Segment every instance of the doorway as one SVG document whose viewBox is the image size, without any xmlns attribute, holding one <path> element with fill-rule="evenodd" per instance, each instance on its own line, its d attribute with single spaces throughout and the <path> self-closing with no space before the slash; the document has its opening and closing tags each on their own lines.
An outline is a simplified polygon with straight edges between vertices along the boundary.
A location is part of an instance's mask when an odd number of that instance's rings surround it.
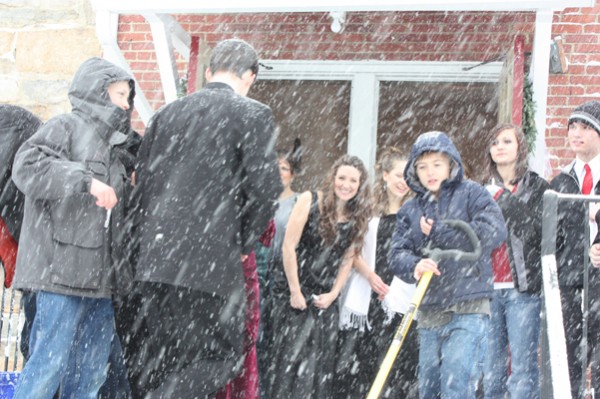
<svg viewBox="0 0 600 399">
<path fill-rule="evenodd" d="M 271 107 L 277 124 L 278 137 L 276 146 L 278 150 L 285 152 L 291 150 L 294 139 L 299 138 L 301 142 L 302 154 L 302 164 L 300 172 L 295 178 L 292 188 L 296 191 L 319 190 L 328 170 L 337 159 L 347 153 L 349 109 L 351 85 L 349 81 L 283 80 L 259 80 L 253 85 L 248 96 Z"/>
<path fill-rule="evenodd" d="M 481 179 L 485 157 L 486 143 L 479 138 L 497 124 L 498 94 L 498 85 L 490 83 L 455 82 L 381 82 L 378 117 L 377 153 L 389 146 L 396 146 L 408 155 L 412 145 L 420 134 L 433 130 L 445 132 L 450 136 L 462 157 L 466 175 L 475 180 Z"/>
</svg>

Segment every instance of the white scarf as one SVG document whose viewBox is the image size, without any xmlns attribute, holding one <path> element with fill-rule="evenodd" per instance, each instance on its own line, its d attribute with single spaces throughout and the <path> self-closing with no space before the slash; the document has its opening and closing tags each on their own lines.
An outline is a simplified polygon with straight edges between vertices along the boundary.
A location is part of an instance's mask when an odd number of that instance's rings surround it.
<svg viewBox="0 0 600 399">
<path fill-rule="evenodd" d="M 371 328 L 368 318 L 368 313 L 372 289 L 367 279 L 353 268 L 349 277 L 342 291 L 340 302 L 340 315 L 339 326 L 340 330 L 357 329 L 363 331 Z M 394 277 L 387 294 L 381 304 L 387 316 L 383 324 L 389 324 L 395 313 L 404 314 L 408 309 L 413 294 L 416 288 L 414 284 L 409 284 L 399 279 Z M 369 222 L 362 251 L 363 258 L 371 270 L 375 270 L 377 239 L 377 234 L 380 217 L 374 217 Z"/>
</svg>

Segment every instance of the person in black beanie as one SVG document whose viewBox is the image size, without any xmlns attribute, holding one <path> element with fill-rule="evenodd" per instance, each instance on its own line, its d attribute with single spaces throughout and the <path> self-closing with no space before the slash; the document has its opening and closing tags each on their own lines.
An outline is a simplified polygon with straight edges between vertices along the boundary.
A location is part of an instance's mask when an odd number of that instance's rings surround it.
<svg viewBox="0 0 600 399">
<path fill-rule="evenodd" d="M 588 360 L 600 347 L 600 319 L 600 295 L 589 295 L 589 322 L 587 331 L 583 331 L 583 323 L 582 302 L 585 253 L 597 231 L 597 226 L 593 218 L 589 218 L 588 206 L 579 202 L 561 201 L 558 208 L 558 229 L 556 241 L 557 268 L 566 338 L 569 373 L 573 399 L 585 394 L 582 384 L 582 371 L 588 366 L 581 363 L 583 334 L 587 334 L 588 346 Z M 592 195 L 600 195 L 600 125 L 600 101 L 589 101 L 574 109 L 568 120 L 568 139 L 570 147 L 577 157 L 551 181 L 550 188 L 560 193 Z M 596 362 L 592 362 L 592 385 L 596 391 L 600 393 L 600 365 Z M 595 268 L 589 268 L 589 284 L 590 290 L 600 286 L 600 271 Z M 585 221 L 590 222 L 590 237 L 585 236 Z"/>
</svg>

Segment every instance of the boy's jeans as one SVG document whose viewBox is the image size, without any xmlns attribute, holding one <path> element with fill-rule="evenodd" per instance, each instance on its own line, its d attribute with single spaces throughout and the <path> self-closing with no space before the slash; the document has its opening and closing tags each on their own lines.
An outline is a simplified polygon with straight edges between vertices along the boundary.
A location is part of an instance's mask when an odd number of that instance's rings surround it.
<svg viewBox="0 0 600 399">
<path fill-rule="evenodd" d="M 114 314 L 111 300 L 64 295 L 39 291 L 36 302 L 37 308 L 30 339 L 30 356 L 20 376 L 15 393 L 14 399 L 52 399 L 60 384 L 61 388 L 60 398 L 95 399 L 106 377 L 107 364 L 114 332 Z"/>
<path fill-rule="evenodd" d="M 494 290 L 494 296 L 491 302 L 491 320 L 488 338 L 488 355 L 485 363 L 484 386 L 486 399 L 510 397 L 514 399 L 538 399 L 540 393 L 538 359 L 538 348 L 540 325 L 540 300 L 538 296 L 527 293 L 521 293 L 515 288 Z M 509 356 L 510 345 L 511 371 L 510 378 L 508 372 Z"/>
<path fill-rule="evenodd" d="M 419 361 L 419 396 L 423 399 L 433 399 L 437 398 L 450 399 L 475 399 L 476 386 L 482 372 L 480 360 L 485 349 L 485 339 L 489 326 L 489 317 L 484 314 L 460 314 L 454 313 L 449 323 L 439 327 L 419 329 L 420 346 Z"/>
</svg>

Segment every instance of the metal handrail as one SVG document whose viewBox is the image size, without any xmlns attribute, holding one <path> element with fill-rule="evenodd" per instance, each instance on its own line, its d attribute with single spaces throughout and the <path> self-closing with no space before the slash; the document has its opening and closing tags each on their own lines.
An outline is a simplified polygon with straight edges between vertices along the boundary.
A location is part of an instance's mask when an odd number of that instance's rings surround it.
<svg viewBox="0 0 600 399">
<path fill-rule="evenodd" d="M 568 370 L 568 364 L 559 284 L 558 279 L 556 257 L 556 239 L 558 224 L 557 214 L 559 200 L 566 200 L 585 203 L 600 202 L 600 196 L 593 195 L 569 194 L 558 193 L 552 190 L 547 190 L 544 195 L 543 204 L 541 254 L 542 256 L 543 290 L 544 308 L 542 314 L 541 357 L 541 398 L 565 399 L 572 398 L 571 387 Z M 586 311 L 587 307 L 588 275 L 589 262 L 587 249 L 584 255 L 584 331 L 587 331 L 587 318 Z M 587 215 L 584 221 L 587 236 L 589 237 L 589 226 Z M 582 384 L 585 384 L 587 364 L 581 364 L 584 370 Z M 584 333 L 583 345 L 588 344 Z M 587 348 L 582 350 L 587 357 Z"/>
</svg>

